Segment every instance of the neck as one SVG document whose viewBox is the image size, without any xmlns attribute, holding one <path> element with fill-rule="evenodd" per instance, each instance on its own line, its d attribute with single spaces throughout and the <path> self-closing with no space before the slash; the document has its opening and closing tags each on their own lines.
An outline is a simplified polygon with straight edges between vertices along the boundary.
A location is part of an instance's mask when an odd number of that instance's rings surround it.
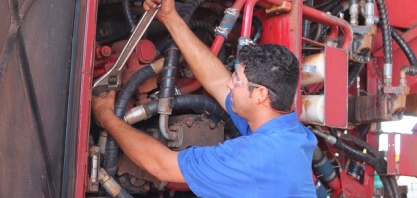
<svg viewBox="0 0 417 198">
<path fill-rule="evenodd" d="M 248 124 L 252 131 L 253 132 L 254 132 L 261 126 L 267 122 L 273 119 L 282 115 L 282 114 L 271 110 L 262 105 L 259 105 L 259 107 L 253 109 L 257 109 L 254 113 L 253 111 L 251 115 L 248 119 L 247 117 Z"/>
</svg>

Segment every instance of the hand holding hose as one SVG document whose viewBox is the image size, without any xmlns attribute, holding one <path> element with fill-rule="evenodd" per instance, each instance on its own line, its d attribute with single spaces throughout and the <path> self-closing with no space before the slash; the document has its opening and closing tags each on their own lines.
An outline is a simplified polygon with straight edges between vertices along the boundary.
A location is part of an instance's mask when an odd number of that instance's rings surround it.
<svg viewBox="0 0 417 198">
<path fill-rule="evenodd" d="M 157 15 L 156 14 L 157 19 L 163 23 L 164 23 L 167 18 L 168 18 L 173 14 L 178 14 L 175 9 L 175 5 L 174 0 L 145 0 L 143 4 L 143 8 L 147 11 L 151 9 L 152 8 L 156 8 L 160 3 L 161 5 L 161 7 Z"/>
<path fill-rule="evenodd" d="M 108 92 L 104 92 L 100 93 L 98 97 L 93 95 L 92 96 L 92 111 L 95 117 L 96 122 L 100 127 L 104 127 L 104 123 L 109 121 L 115 117 L 114 112 L 114 107 L 116 92 L 112 90 Z"/>
</svg>

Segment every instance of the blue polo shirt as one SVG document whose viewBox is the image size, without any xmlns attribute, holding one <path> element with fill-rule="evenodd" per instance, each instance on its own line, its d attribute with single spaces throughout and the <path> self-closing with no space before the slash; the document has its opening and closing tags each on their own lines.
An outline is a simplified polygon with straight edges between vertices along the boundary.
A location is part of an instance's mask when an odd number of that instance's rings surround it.
<svg viewBox="0 0 417 198">
<path fill-rule="evenodd" d="M 247 197 L 252 198 L 257 197 L 261 198 L 278 197 L 316 197 L 315 187 L 312 180 L 312 158 L 314 149 L 318 143 L 314 134 L 300 123 L 295 112 L 274 118 L 258 128 L 253 134 L 251 131 L 246 120 L 235 114 L 231 109 L 230 93 L 226 99 L 226 107 L 234 122 L 243 136 L 227 141 L 217 146 L 192 147 L 178 153 L 178 163 L 182 174 L 193 193 L 200 197 Z"/>
</svg>

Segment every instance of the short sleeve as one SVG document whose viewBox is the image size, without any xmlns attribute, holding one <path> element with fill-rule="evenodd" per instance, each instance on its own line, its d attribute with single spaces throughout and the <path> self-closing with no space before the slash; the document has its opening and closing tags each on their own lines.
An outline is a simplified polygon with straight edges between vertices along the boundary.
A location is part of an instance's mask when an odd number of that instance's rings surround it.
<svg viewBox="0 0 417 198">
<path fill-rule="evenodd" d="M 238 197 L 252 197 L 256 195 L 256 188 L 248 186 L 241 186 L 244 184 L 253 184 L 255 180 L 253 176 L 248 171 L 248 167 L 245 161 L 236 151 L 236 142 L 244 141 L 244 136 L 233 140 L 226 141 L 225 143 L 218 146 L 204 147 L 192 147 L 180 152 L 178 156 L 178 161 L 181 172 L 192 191 L 199 197 L 228 197 L 232 194 Z M 245 188 L 244 195 L 242 195 L 242 188 Z"/>
<path fill-rule="evenodd" d="M 246 136 L 253 134 L 248 124 L 247 120 L 246 120 L 238 115 L 232 111 L 232 102 L 230 98 L 231 97 L 230 92 L 225 99 L 226 109 L 228 113 L 231 117 L 235 125 L 238 129 L 241 134 L 241 135 Z"/>
</svg>

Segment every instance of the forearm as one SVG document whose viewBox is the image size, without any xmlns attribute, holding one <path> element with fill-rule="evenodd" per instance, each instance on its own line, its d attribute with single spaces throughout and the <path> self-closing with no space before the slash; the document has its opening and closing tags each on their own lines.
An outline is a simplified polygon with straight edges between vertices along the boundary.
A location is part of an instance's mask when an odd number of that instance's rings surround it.
<svg viewBox="0 0 417 198">
<path fill-rule="evenodd" d="M 167 28 L 188 64 L 191 68 L 195 76 L 209 93 L 217 99 L 219 103 L 223 105 L 225 96 L 229 91 L 226 85 L 231 76 L 229 72 L 223 64 L 210 50 L 205 44 L 200 41 L 188 27 L 186 23 L 182 20 L 178 14 L 174 13 L 163 22 Z"/>
<path fill-rule="evenodd" d="M 121 148 L 128 157 L 139 166 L 163 181 L 176 182 L 180 182 L 184 183 L 185 181 L 180 172 L 177 161 L 177 152 L 172 151 L 152 137 L 135 129 L 117 117 L 113 114 L 108 114 L 103 126 L 113 137 L 117 141 Z"/>
</svg>

